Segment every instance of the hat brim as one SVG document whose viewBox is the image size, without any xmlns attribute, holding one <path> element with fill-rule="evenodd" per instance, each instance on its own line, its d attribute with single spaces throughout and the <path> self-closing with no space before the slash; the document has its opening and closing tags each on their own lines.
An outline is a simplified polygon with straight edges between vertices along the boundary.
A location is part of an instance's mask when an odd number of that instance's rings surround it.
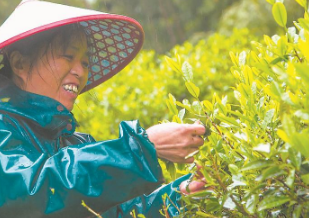
<svg viewBox="0 0 309 218">
<path fill-rule="evenodd" d="M 2 54 L 5 47 L 15 42 L 38 33 L 61 26 L 75 23 L 79 24 L 83 29 L 90 43 L 91 49 L 91 53 L 89 59 L 89 75 L 87 84 L 81 93 L 89 90 L 97 86 L 110 78 L 119 72 L 129 63 L 133 60 L 142 47 L 144 40 L 144 33 L 140 24 L 135 20 L 126 16 L 104 13 L 46 2 L 38 1 L 32 1 L 20 5 L 0 28 L 0 55 Z M 25 16 L 26 9 L 25 6 L 35 5 L 36 10 L 40 10 L 41 15 L 44 10 L 49 9 L 46 16 L 51 16 L 52 12 L 50 7 L 52 6 L 53 11 L 65 11 L 72 10 L 68 15 L 63 13 L 51 19 L 47 19 L 41 22 L 36 20 L 34 16 L 32 19 L 28 8 L 30 18 L 20 19 L 23 17 L 18 15 L 19 12 Z M 18 22 L 23 28 L 18 31 L 12 30 L 12 26 Z M 2 61 L 0 57 L 0 66 Z M 10 31 L 5 31 L 10 28 Z"/>
</svg>

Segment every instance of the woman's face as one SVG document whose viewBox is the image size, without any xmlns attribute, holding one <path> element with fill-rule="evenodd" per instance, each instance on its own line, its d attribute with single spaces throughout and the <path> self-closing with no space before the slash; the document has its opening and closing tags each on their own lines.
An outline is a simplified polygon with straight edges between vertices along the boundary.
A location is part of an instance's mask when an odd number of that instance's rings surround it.
<svg viewBox="0 0 309 218">
<path fill-rule="evenodd" d="M 32 67 L 30 63 L 24 64 L 24 66 L 23 71 L 18 72 L 18 76 L 23 82 L 14 82 L 24 90 L 33 93 L 46 96 L 55 99 L 64 105 L 68 110 L 72 110 L 76 99 L 79 94 L 86 85 L 88 77 L 88 64 L 87 44 L 86 37 L 82 33 L 80 37 L 72 37 L 66 50 L 61 48 L 60 37 L 55 37 L 51 45 L 47 50 L 42 49 L 42 53 Z"/>
</svg>

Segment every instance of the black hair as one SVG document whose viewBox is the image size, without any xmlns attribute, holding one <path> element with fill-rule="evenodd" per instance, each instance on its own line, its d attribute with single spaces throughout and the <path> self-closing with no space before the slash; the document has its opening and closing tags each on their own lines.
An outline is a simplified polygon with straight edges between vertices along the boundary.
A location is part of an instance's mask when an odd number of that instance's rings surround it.
<svg viewBox="0 0 309 218">
<path fill-rule="evenodd" d="M 69 24 L 62 26 L 58 27 L 38 33 L 15 42 L 10 45 L 6 46 L 3 50 L 3 59 L 2 64 L 4 65 L 0 70 L 0 74 L 5 76 L 11 79 L 13 75 L 13 71 L 11 67 L 9 59 L 12 52 L 17 51 L 21 53 L 22 55 L 27 57 L 30 61 L 30 71 L 38 60 L 47 52 L 49 47 L 52 46 L 53 41 L 56 36 L 60 38 L 57 42 L 61 48 L 65 51 L 69 45 L 70 40 L 76 37 L 81 40 L 81 31 L 85 34 L 82 28 L 79 24 Z M 87 44 L 90 44 L 87 39 Z M 90 48 L 88 45 L 88 51 Z M 43 48 L 43 53 L 41 52 Z"/>
</svg>

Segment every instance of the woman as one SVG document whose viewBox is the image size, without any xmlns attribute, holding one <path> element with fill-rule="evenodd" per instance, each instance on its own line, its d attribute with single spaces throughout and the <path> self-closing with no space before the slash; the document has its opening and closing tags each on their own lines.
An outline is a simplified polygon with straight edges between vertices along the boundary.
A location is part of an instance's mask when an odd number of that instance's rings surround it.
<svg viewBox="0 0 309 218">
<path fill-rule="evenodd" d="M 103 217 L 131 217 L 129 213 L 133 209 L 150 217 L 160 217 L 159 210 L 170 202 L 162 202 L 162 195 L 167 193 L 176 204 L 181 195 L 174 191 L 187 176 L 178 180 L 171 184 L 157 188 L 162 182 L 162 173 L 156 157 L 179 163 L 191 163 L 193 158 L 185 159 L 187 155 L 195 151 L 203 144 L 203 139 L 198 136 L 204 134 L 205 130 L 201 124 L 183 125 L 173 123 L 157 125 L 145 130 L 139 126 L 138 121 L 129 121 L 120 123 L 120 138 L 115 140 L 97 142 L 89 135 L 75 132 L 76 120 L 70 112 L 78 95 L 100 84 L 118 72 L 132 60 L 141 48 L 144 36 L 141 26 L 131 18 L 81 9 L 41 1 L 23 0 L 0 29 L 0 114 L 0 215 L 4 217 L 87 217 L 90 213 L 80 205 L 83 200 L 90 208 L 100 213 L 105 212 Z M 188 187 L 195 191 L 202 187 L 204 183 L 193 183 Z M 177 208 L 171 206 L 168 211 L 173 217 L 177 212 Z"/>
</svg>

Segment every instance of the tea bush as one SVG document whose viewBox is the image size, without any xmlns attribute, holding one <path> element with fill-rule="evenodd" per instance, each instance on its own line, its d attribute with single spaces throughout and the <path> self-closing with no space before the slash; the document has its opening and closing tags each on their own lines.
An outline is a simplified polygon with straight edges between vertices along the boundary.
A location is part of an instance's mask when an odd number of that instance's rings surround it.
<svg viewBox="0 0 309 218">
<path fill-rule="evenodd" d="M 309 90 L 309 29 L 308 4 L 307 0 L 296 0 L 305 10 L 305 16 L 294 22 L 295 27 L 286 28 L 287 14 L 284 4 L 280 1 L 268 0 L 272 5 L 272 12 L 277 24 L 285 30 L 285 35 L 264 36 L 263 42 L 252 42 L 253 48 L 239 53 L 230 52 L 230 56 L 233 63 L 231 70 L 235 82 L 232 88 L 236 102 L 226 95 L 214 94 L 211 100 L 206 100 L 200 94 L 204 86 L 193 83 L 194 67 L 190 67 L 187 62 L 182 63 L 175 59 L 166 58 L 172 68 L 183 74 L 185 85 L 192 98 L 179 101 L 170 93 L 167 103 L 170 110 L 173 114 L 173 121 L 183 123 L 198 119 L 208 127 L 209 135 L 199 153 L 195 155 L 197 164 L 202 167 L 201 172 L 207 181 L 206 190 L 182 198 L 186 203 L 187 210 L 178 217 L 299 217 L 309 217 L 309 131 L 308 127 L 309 119 L 309 98 L 307 94 Z M 168 164 L 166 166 L 172 178 L 194 171 L 187 166 Z"/>
</svg>

